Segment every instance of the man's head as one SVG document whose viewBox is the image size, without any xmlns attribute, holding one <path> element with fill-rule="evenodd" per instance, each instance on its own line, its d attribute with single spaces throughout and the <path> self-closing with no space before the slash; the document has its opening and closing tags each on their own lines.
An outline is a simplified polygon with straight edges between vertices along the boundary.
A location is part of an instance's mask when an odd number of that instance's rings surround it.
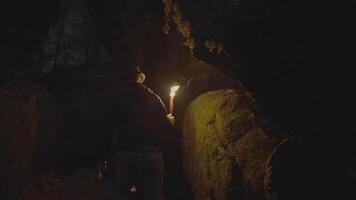
<svg viewBox="0 0 356 200">
<path fill-rule="evenodd" d="M 145 75 L 140 69 L 140 67 L 136 66 L 130 66 L 125 69 L 125 70 L 122 77 L 124 81 L 128 81 L 133 82 L 140 83 L 142 84 L 145 80 Z"/>
</svg>

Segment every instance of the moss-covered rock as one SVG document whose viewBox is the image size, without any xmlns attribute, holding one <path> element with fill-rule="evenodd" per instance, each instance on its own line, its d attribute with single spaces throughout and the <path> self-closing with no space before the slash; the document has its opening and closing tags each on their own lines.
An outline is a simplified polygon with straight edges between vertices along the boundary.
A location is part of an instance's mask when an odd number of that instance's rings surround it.
<svg viewBox="0 0 356 200">
<path fill-rule="evenodd" d="M 0 89 L 0 195 L 0 199 L 11 200 L 16 198 L 18 191 L 26 179 L 31 174 L 37 173 L 48 167 L 51 156 L 51 151 L 58 128 L 58 113 L 53 99 L 44 88 L 38 85 L 15 84 Z"/>
<path fill-rule="evenodd" d="M 263 199 L 263 179 L 266 160 L 276 143 L 274 139 L 267 137 L 261 129 L 256 125 L 257 117 L 253 108 L 238 90 L 227 89 L 209 92 L 199 96 L 191 103 L 186 112 L 184 121 L 183 140 L 184 168 L 189 182 L 195 195 L 198 200 L 202 199 L 206 200 L 215 199 L 221 200 L 228 199 Z"/>
</svg>

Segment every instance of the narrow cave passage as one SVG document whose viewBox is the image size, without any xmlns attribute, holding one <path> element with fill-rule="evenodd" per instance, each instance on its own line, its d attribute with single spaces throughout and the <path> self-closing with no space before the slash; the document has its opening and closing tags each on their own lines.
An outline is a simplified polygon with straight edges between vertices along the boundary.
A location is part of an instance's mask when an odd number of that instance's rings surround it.
<svg viewBox="0 0 356 200">
<path fill-rule="evenodd" d="M 106 171 L 105 161 L 110 161 L 112 140 L 117 132 L 131 132 L 115 128 L 115 123 L 139 128 L 142 124 L 131 124 L 142 118 L 140 110 L 153 115 L 158 109 L 153 106 L 145 106 L 151 99 L 122 97 L 117 93 L 125 91 L 124 77 L 131 66 L 139 66 L 145 75 L 145 84 L 161 98 L 168 111 L 170 110 L 170 88 L 176 84 L 181 86 L 174 99 L 174 127 L 168 131 L 162 148 L 165 168 L 163 194 L 167 200 L 233 200 L 356 199 L 356 151 L 354 143 L 355 83 L 351 70 L 341 68 L 348 54 L 339 59 L 337 56 L 344 47 L 331 47 L 331 43 L 350 44 L 347 35 L 351 32 L 338 30 L 343 36 L 332 35 L 330 29 L 338 29 L 330 23 L 354 18 L 336 14 L 334 4 L 322 14 L 319 7 L 311 12 L 313 6 L 299 1 L 282 2 L 275 0 L 119 0 L 39 0 L 35 2 L 26 0 L 4 0 L 0 5 L 0 200 L 115 200 L 119 189 L 113 183 L 115 162 L 108 162 Z M 132 199 L 139 199 L 140 186 L 136 185 L 136 192 L 130 193 Z M 153 126 L 145 127 L 145 133 L 152 133 L 157 126 L 152 123 L 145 123 Z M 127 137 L 115 137 L 115 142 L 127 144 Z M 136 106 L 119 106 L 125 99 L 127 104 L 135 102 Z M 135 140 L 143 143 L 150 141 L 143 137 Z M 325 67 L 337 59 L 333 68 Z M 149 165 L 134 165 L 148 169 Z"/>
</svg>

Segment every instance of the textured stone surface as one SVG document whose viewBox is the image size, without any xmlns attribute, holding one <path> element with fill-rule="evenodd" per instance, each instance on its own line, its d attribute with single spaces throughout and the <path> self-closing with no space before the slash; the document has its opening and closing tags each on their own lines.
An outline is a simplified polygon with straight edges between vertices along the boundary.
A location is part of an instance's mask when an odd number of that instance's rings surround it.
<svg viewBox="0 0 356 200">
<path fill-rule="evenodd" d="M 57 132 L 58 115 L 55 103 L 52 98 L 45 89 L 38 85 L 32 85 L 16 84 L 11 86 L 0 89 L 0 180 L 0 199 L 11 200 L 16 198 L 18 190 L 29 175 L 43 170 L 49 167 L 51 159 L 51 152 Z"/>
<path fill-rule="evenodd" d="M 264 134 L 263 130 L 259 129 L 256 124 L 257 118 L 255 113 L 242 94 L 237 90 L 228 89 L 209 92 L 199 96 L 192 102 L 186 111 L 183 132 L 183 145 L 184 169 L 189 182 L 195 195 L 196 199 L 200 200 L 219 199 L 219 200 L 230 199 L 263 199 L 263 182 L 265 163 L 276 142 L 275 140 L 268 137 Z"/>
</svg>

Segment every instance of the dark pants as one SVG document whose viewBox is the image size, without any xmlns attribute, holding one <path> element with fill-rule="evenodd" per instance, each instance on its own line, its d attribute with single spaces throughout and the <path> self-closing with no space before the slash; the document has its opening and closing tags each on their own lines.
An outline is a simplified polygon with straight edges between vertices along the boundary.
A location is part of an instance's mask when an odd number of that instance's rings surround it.
<svg viewBox="0 0 356 200">
<path fill-rule="evenodd" d="M 143 148 L 139 151 L 123 151 L 125 150 L 116 151 L 115 160 L 115 176 L 118 192 L 118 200 L 126 200 L 130 199 L 130 187 L 135 186 L 137 190 L 137 195 L 138 199 L 145 200 L 163 200 L 162 194 L 164 165 L 161 151 L 159 148 L 151 147 L 146 147 L 148 148 Z"/>
</svg>

